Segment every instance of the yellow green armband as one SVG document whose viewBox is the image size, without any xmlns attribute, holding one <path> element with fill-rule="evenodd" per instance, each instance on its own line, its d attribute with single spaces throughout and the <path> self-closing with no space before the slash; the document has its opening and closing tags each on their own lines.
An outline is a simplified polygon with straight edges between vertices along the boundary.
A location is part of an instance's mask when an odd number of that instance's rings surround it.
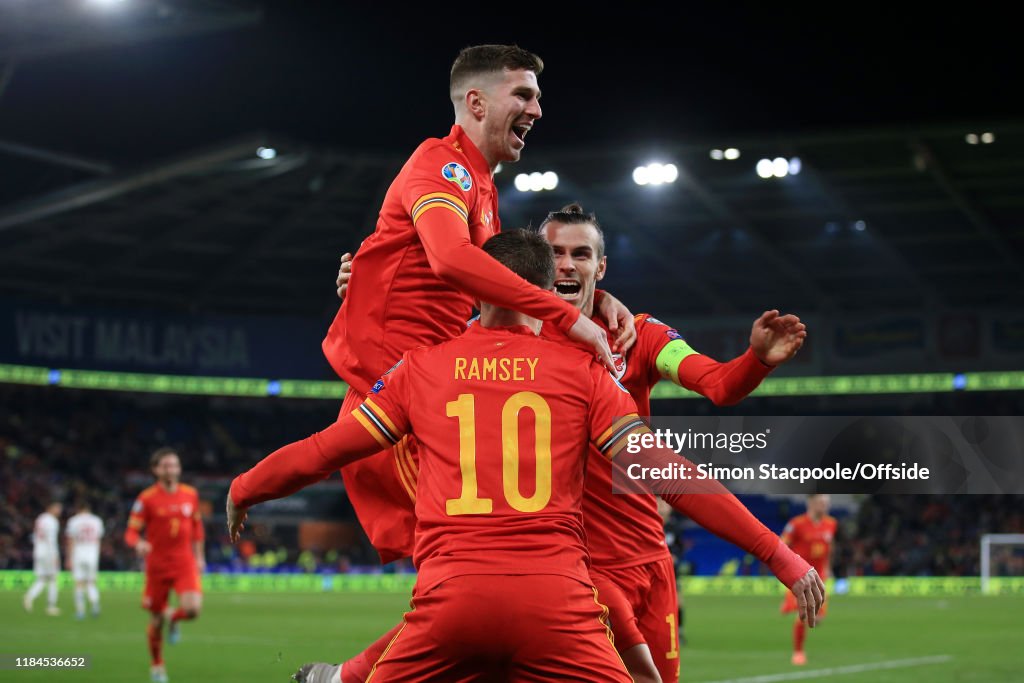
<svg viewBox="0 0 1024 683">
<path fill-rule="evenodd" d="M 656 366 L 661 376 L 675 383 L 678 383 L 678 369 L 681 363 L 685 358 L 698 353 L 687 344 L 684 340 L 677 339 L 671 341 L 662 348 L 656 359 Z"/>
</svg>

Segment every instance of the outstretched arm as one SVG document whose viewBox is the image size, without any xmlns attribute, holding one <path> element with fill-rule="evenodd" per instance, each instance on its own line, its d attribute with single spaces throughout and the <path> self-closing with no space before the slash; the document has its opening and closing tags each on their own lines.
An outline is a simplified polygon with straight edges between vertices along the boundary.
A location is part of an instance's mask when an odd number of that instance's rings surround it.
<svg viewBox="0 0 1024 683">
<path fill-rule="evenodd" d="M 812 627 L 816 624 L 816 615 L 824 600 L 824 584 L 815 570 L 763 524 L 731 493 L 719 481 L 712 479 L 652 480 L 645 483 L 674 508 L 717 536 L 741 548 L 766 564 L 777 578 L 792 591 L 797 598 L 801 618 Z M 612 462 L 619 471 L 616 476 L 628 476 L 632 464 L 661 470 L 668 464 L 682 465 L 684 472 L 697 473 L 697 467 L 689 460 L 663 448 L 651 448 L 635 453 L 621 450 Z M 635 443 L 640 443 L 640 437 L 651 432 L 645 425 L 633 429 Z"/>
<path fill-rule="evenodd" d="M 381 451 L 383 444 L 357 420 L 354 414 L 348 414 L 324 430 L 302 440 L 286 445 L 269 455 L 248 471 L 234 478 L 227 499 L 228 527 L 232 542 L 236 541 L 241 530 L 249 507 L 265 501 L 284 497 L 321 480 L 344 465 Z"/>
<path fill-rule="evenodd" d="M 752 325 L 749 348 L 745 353 L 727 362 L 721 362 L 695 351 L 681 338 L 667 343 L 657 357 L 656 363 L 661 376 L 679 385 L 703 395 L 719 406 L 736 404 L 752 392 L 775 367 L 791 359 L 801 347 L 807 334 L 806 327 L 796 315 L 780 315 L 776 309 L 763 313 Z"/>
</svg>

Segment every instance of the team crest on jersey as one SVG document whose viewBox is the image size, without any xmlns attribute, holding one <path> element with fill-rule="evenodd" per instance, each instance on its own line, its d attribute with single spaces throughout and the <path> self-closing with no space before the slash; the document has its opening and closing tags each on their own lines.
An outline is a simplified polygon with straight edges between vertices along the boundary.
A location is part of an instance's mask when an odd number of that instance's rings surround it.
<svg viewBox="0 0 1024 683">
<path fill-rule="evenodd" d="M 613 361 L 616 371 L 620 377 L 624 375 L 626 371 L 627 365 L 626 357 L 622 354 L 617 353 L 613 353 L 612 356 Z"/>
<path fill-rule="evenodd" d="M 447 180 L 456 184 L 464 191 L 469 191 L 472 186 L 472 179 L 466 168 L 456 162 L 448 162 L 442 169 L 442 176 Z"/>
<path fill-rule="evenodd" d="M 182 505 L 181 509 L 183 515 L 187 517 L 191 516 L 193 510 L 191 504 L 186 503 Z"/>
</svg>

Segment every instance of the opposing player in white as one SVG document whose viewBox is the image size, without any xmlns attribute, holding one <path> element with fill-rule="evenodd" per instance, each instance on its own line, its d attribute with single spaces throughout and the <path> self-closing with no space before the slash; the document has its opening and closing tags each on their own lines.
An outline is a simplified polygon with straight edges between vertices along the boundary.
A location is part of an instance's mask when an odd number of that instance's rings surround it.
<svg viewBox="0 0 1024 683">
<path fill-rule="evenodd" d="M 57 581 L 60 564 L 60 555 L 58 541 L 60 524 L 59 519 L 62 512 L 62 504 L 58 502 L 51 502 L 43 513 L 38 516 L 35 522 L 33 532 L 33 554 L 35 581 L 23 598 L 23 604 L 26 611 L 31 611 L 34 600 L 44 588 L 48 589 L 46 614 L 53 616 L 59 615 L 60 611 L 57 605 L 58 588 Z"/>
<path fill-rule="evenodd" d="M 90 506 L 86 501 L 78 505 L 76 514 L 69 519 L 65 531 L 68 541 L 68 568 L 72 573 L 75 584 L 74 599 L 77 619 L 84 619 L 86 609 L 86 595 L 93 617 L 99 616 L 100 610 L 99 594 L 96 582 L 99 564 L 100 542 L 104 534 L 104 525 L 101 519 L 90 511 Z"/>
</svg>

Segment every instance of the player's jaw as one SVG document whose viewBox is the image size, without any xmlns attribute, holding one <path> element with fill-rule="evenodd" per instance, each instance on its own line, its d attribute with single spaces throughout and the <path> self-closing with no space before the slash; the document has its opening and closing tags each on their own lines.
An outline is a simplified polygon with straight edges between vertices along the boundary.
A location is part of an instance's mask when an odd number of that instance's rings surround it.
<svg viewBox="0 0 1024 683">
<path fill-rule="evenodd" d="M 532 119 L 528 118 L 513 120 L 508 129 L 507 138 L 507 151 L 508 161 L 518 161 L 525 146 L 525 138 L 532 128 L 533 124 Z"/>
</svg>

